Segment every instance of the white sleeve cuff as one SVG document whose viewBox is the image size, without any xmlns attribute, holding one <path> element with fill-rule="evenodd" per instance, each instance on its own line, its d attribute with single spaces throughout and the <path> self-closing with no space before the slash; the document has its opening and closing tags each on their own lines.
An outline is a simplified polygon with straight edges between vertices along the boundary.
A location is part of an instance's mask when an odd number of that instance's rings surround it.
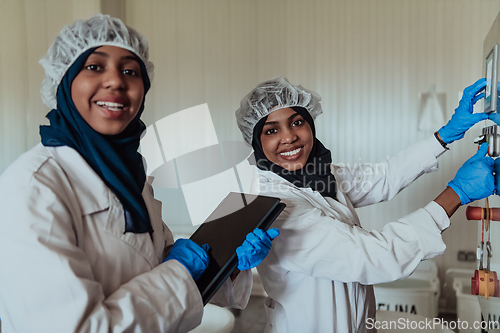
<svg viewBox="0 0 500 333">
<path fill-rule="evenodd" d="M 428 147 L 432 152 L 436 158 L 440 157 L 443 153 L 447 151 L 439 142 L 434 135 L 433 133 L 432 135 L 425 139 L 426 142 Z"/>
<path fill-rule="evenodd" d="M 442 233 L 449 225 L 449 219 L 443 208 L 433 201 L 426 206 L 404 217 L 401 221 L 410 224 L 413 228 L 418 239 L 422 253 L 422 260 L 431 258 L 441 254 L 445 251 L 446 246 L 442 238 Z"/>
<path fill-rule="evenodd" d="M 432 201 L 423 208 L 432 216 L 436 223 L 436 224 L 441 231 L 443 231 L 449 227 L 450 225 L 450 220 L 445 210 L 438 204 L 434 201 Z"/>
</svg>

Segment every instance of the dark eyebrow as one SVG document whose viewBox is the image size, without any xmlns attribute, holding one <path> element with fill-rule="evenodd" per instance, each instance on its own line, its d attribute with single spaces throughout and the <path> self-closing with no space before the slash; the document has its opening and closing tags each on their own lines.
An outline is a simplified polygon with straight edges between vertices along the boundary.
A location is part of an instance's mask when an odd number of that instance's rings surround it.
<svg viewBox="0 0 500 333">
<path fill-rule="evenodd" d="M 135 56 L 131 55 L 125 55 L 127 56 L 123 56 L 119 59 L 126 60 L 131 60 L 139 62 L 137 58 Z M 94 54 L 108 58 L 110 56 L 107 53 L 98 51 L 95 51 L 91 54 Z"/>
<path fill-rule="evenodd" d="M 290 121 L 294 119 L 295 117 L 301 115 L 298 113 L 296 113 L 294 114 L 289 117 L 288 116 L 288 121 Z M 266 122 L 264 125 L 264 126 L 277 124 L 279 122 L 275 121 L 271 121 L 273 122 Z"/>
</svg>

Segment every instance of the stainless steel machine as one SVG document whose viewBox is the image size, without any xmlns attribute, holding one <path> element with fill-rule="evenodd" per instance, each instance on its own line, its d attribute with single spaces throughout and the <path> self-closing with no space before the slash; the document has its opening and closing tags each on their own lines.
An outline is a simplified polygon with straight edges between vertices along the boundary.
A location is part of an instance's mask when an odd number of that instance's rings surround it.
<svg viewBox="0 0 500 333">
<path fill-rule="evenodd" d="M 468 220 L 478 221 L 478 231 L 477 238 L 478 242 L 477 257 L 478 265 L 474 275 L 471 279 L 471 294 L 477 295 L 481 310 L 481 319 L 486 322 L 500 322 L 500 305 L 498 273 L 500 272 L 500 221 L 500 196 L 493 195 L 479 203 L 479 207 L 468 207 L 466 213 Z M 484 102 L 484 112 L 495 116 L 481 124 L 481 131 L 475 143 L 488 142 L 489 146 L 488 154 L 497 159 L 500 155 L 500 108 L 499 91 L 500 87 L 498 80 L 500 33 L 500 12 L 488 33 L 483 44 L 483 74 L 487 80 Z M 481 332 L 500 332 L 500 327 L 484 327 Z"/>
</svg>

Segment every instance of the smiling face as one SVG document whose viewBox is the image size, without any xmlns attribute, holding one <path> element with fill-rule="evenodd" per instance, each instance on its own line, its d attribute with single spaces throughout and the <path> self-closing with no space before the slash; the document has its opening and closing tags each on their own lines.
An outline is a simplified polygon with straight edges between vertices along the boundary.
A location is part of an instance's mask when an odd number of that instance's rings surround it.
<svg viewBox="0 0 500 333">
<path fill-rule="evenodd" d="M 113 135 L 121 133 L 136 116 L 142 104 L 144 95 L 144 85 L 139 61 L 133 53 L 120 47 L 110 46 L 103 46 L 96 49 L 87 59 L 83 68 L 72 82 L 71 91 L 72 99 L 77 109 L 87 123 L 97 132 L 107 135 Z"/>
<path fill-rule="evenodd" d="M 280 166 L 286 170 L 293 171 L 301 169 L 306 163 L 311 152 L 314 143 L 311 127 L 299 113 L 290 108 L 283 108 L 275 111 L 269 114 L 264 126 L 260 137 L 264 154 L 273 163 Z"/>
</svg>

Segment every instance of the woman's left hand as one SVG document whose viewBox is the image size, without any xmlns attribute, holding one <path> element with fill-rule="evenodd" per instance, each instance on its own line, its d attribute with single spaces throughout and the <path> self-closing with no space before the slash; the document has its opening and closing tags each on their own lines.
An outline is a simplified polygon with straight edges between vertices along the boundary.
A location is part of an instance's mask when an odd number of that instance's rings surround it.
<svg viewBox="0 0 500 333">
<path fill-rule="evenodd" d="M 270 229 L 265 232 L 262 230 L 257 228 L 246 236 L 246 239 L 241 246 L 237 248 L 236 252 L 238 257 L 238 270 L 246 270 L 255 267 L 262 262 L 269 252 L 271 248 L 271 243 L 274 238 L 280 234 L 277 228 Z"/>
<path fill-rule="evenodd" d="M 484 97 L 485 94 L 480 92 L 485 89 L 486 83 L 486 79 L 482 78 L 477 81 L 472 85 L 468 87 L 463 91 L 463 95 L 452 117 L 445 126 L 442 127 L 438 132 L 440 137 L 445 143 L 449 144 L 464 137 L 466 131 L 475 124 L 480 121 L 488 118 L 488 115 L 484 113 L 473 113 L 473 105 L 479 100 Z"/>
</svg>

